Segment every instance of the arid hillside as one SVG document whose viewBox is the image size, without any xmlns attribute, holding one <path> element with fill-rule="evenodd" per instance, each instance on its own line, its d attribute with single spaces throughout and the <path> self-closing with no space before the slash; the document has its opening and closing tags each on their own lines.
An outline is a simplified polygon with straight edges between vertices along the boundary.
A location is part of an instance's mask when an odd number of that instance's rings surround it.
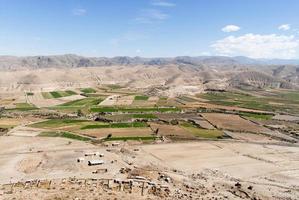
<svg viewBox="0 0 299 200">
<path fill-rule="evenodd" d="M 225 90 L 230 88 L 249 89 L 277 88 L 292 89 L 297 89 L 299 84 L 299 67 L 294 65 L 267 65 L 257 60 L 243 61 L 245 59 L 225 57 L 187 57 L 165 58 L 116 57 L 112 58 L 87 58 L 74 55 L 63 55 L 61 56 L 12 57 L 8 56 L 0 56 L 0 68 L 1 72 L 0 83 L 1 90 L 9 92 L 29 90 L 32 91 L 39 91 L 56 88 L 81 87 L 82 85 L 93 86 L 103 84 L 118 84 L 135 88 L 147 88 L 158 87 L 170 94 L 190 93 L 199 93 L 206 90 Z"/>
</svg>

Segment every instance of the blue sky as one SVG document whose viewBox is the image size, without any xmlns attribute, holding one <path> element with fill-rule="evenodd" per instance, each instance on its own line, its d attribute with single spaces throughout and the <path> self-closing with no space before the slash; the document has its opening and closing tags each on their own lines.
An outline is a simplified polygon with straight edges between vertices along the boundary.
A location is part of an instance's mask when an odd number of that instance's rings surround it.
<svg viewBox="0 0 299 200">
<path fill-rule="evenodd" d="M 31 55 L 76 54 L 88 56 L 138 56 L 151 57 L 193 56 L 208 55 L 247 56 L 255 58 L 299 58 L 299 0 L 293 0 L 125 0 L 0 0 L 0 55 L 15 55 L 22 56 Z"/>
</svg>

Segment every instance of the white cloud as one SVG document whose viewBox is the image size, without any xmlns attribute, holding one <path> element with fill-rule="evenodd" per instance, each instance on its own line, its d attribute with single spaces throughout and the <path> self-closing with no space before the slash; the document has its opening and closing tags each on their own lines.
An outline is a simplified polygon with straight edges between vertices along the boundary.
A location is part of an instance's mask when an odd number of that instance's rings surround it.
<svg viewBox="0 0 299 200">
<path fill-rule="evenodd" d="M 290 24 L 283 24 L 279 26 L 278 29 L 281 30 L 286 31 L 290 29 Z"/>
<path fill-rule="evenodd" d="M 177 5 L 175 4 L 170 2 L 164 1 L 155 1 L 151 3 L 153 6 L 169 7 L 174 7 Z"/>
<path fill-rule="evenodd" d="M 143 52 L 139 49 L 137 49 L 136 52 L 137 54 L 141 54 L 139 53 Z"/>
<path fill-rule="evenodd" d="M 73 9 L 72 12 L 73 15 L 78 16 L 82 16 L 87 14 L 87 10 L 86 9 L 78 8 L 77 9 Z"/>
<path fill-rule="evenodd" d="M 296 58 L 298 55 L 299 40 L 294 37 L 296 36 L 290 35 L 291 36 L 283 35 L 278 35 L 274 34 L 266 35 L 253 34 L 249 33 L 251 34 L 246 34 L 238 37 L 232 36 L 227 37 L 223 39 L 217 41 L 210 46 L 218 53 L 222 55 L 233 56 L 246 56 L 254 58 L 282 58 L 287 59 L 292 58 Z"/>
<path fill-rule="evenodd" d="M 240 30 L 240 27 L 235 25 L 228 25 L 222 28 L 223 33 L 224 32 L 234 32 Z"/>
<path fill-rule="evenodd" d="M 135 21 L 139 23 L 149 23 L 160 22 L 169 18 L 169 15 L 159 10 L 153 9 L 144 9 L 146 10 L 142 10 L 139 16 L 135 18 Z"/>
</svg>

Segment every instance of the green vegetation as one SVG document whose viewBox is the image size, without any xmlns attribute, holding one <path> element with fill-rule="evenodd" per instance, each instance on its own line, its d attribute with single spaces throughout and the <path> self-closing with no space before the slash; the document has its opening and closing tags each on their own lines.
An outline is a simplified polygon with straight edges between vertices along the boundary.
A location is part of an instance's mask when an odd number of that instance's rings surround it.
<svg viewBox="0 0 299 200">
<path fill-rule="evenodd" d="M 136 118 L 139 119 L 137 118 L 148 119 L 155 119 L 158 117 L 155 115 L 150 113 L 148 114 L 134 114 L 133 113 L 132 118 Z"/>
<path fill-rule="evenodd" d="M 196 102 L 197 100 L 187 96 L 181 96 L 177 98 L 180 98 L 178 99 L 188 102 Z"/>
<path fill-rule="evenodd" d="M 135 96 L 134 100 L 141 100 L 146 101 L 150 98 L 147 96 Z"/>
<path fill-rule="evenodd" d="M 87 125 L 83 127 L 80 128 L 83 130 L 87 129 L 91 129 L 108 128 L 138 128 L 147 127 L 148 125 L 146 123 L 142 122 L 134 122 L 132 123 L 116 123 L 106 124 L 102 124 L 94 125 L 96 124 L 91 125 Z"/>
<path fill-rule="evenodd" d="M 41 93 L 44 99 L 49 99 L 53 98 L 51 94 L 48 92 L 43 92 Z"/>
<path fill-rule="evenodd" d="M 61 93 L 54 91 L 55 92 L 50 92 L 50 94 L 51 94 L 53 98 L 58 98 L 63 97 L 61 94 Z"/>
<path fill-rule="evenodd" d="M 105 124 L 101 122 L 97 122 L 86 120 L 66 119 L 51 119 L 42 122 L 34 123 L 36 124 L 31 124 L 30 127 L 39 128 L 55 128 L 72 127 L 76 127 L 77 125 L 78 129 L 83 126 L 92 125 L 101 125 Z"/>
<path fill-rule="evenodd" d="M 190 123 L 184 122 L 180 124 L 180 126 L 197 137 L 210 139 L 214 139 L 221 138 L 223 136 L 223 132 L 222 132 L 219 130 L 211 130 L 199 128 Z"/>
<path fill-rule="evenodd" d="M 31 104 L 27 103 L 16 103 L 16 108 L 14 109 L 10 109 L 12 110 L 23 111 L 27 111 L 34 110 L 38 109 L 38 108 Z"/>
<path fill-rule="evenodd" d="M 71 139 L 83 141 L 89 141 L 92 139 L 78 135 L 68 132 L 61 131 L 63 132 L 57 131 L 49 131 L 47 132 L 43 132 L 38 135 L 38 136 L 45 137 L 61 137 Z"/>
<path fill-rule="evenodd" d="M 128 140 L 141 141 L 139 140 L 144 141 L 152 141 L 156 139 L 156 137 L 152 136 L 147 136 L 139 137 L 135 136 L 137 137 L 112 137 L 104 139 L 106 141 L 126 141 Z"/>
<path fill-rule="evenodd" d="M 81 92 L 86 93 L 96 93 L 97 91 L 95 89 L 91 88 L 84 88 L 80 89 Z"/>
<path fill-rule="evenodd" d="M 271 120 L 273 116 L 274 115 L 269 114 L 265 114 L 253 113 L 243 112 L 238 113 L 242 116 L 255 119 L 262 120 Z"/>
<path fill-rule="evenodd" d="M 33 96 L 35 94 L 32 92 L 27 92 L 26 95 L 29 96 Z"/>
<path fill-rule="evenodd" d="M 72 101 L 59 105 L 60 106 L 76 106 L 80 107 L 85 106 L 92 106 L 97 105 L 103 101 L 102 99 L 95 98 L 90 97 L 86 98 Z"/>
<path fill-rule="evenodd" d="M 110 84 L 105 86 L 109 87 L 107 88 L 114 90 L 124 88 L 122 86 L 115 84 Z"/>
<path fill-rule="evenodd" d="M 56 91 L 46 92 L 42 92 L 42 95 L 45 99 L 58 98 L 69 96 L 76 95 L 77 93 L 73 91 L 69 90 L 65 91 Z"/>
<path fill-rule="evenodd" d="M 117 112 L 134 113 L 152 112 L 178 112 L 182 111 L 178 108 L 174 107 L 156 107 L 138 108 L 130 108 L 112 107 L 93 107 L 89 109 L 91 110 L 89 111 L 94 112 Z"/>
<path fill-rule="evenodd" d="M 5 129 L 10 129 L 16 127 L 13 125 L 8 125 L 0 124 L 0 128 Z"/>
<path fill-rule="evenodd" d="M 273 112 L 286 112 L 294 114 L 299 113 L 299 93 L 295 91 L 276 90 L 265 93 L 260 93 L 256 96 L 248 94 L 235 92 L 211 92 L 204 94 L 197 95 L 202 98 L 209 100 L 209 103 L 220 105 L 229 106 L 235 106 L 244 108 L 261 110 Z"/>
<path fill-rule="evenodd" d="M 80 110 L 81 108 L 82 113 L 88 113 L 89 111 L 89 107 L 98 105 L 99 103 L 103 101 L 103 100 L 99 98 L 89 97 L 87 98 L 81 99 L 68 102 L 57 106 L 49 107 L 49 109 L 60 110 L 60 111 L 71 112 L 77 112 L 79 108 Z"/>
<path fill-rule="evenodd" d="M 158 106 L 167 106 L 168 100 L 168 98 L 166 97 L 160 97 L 157 103 Z"/>
</svg>

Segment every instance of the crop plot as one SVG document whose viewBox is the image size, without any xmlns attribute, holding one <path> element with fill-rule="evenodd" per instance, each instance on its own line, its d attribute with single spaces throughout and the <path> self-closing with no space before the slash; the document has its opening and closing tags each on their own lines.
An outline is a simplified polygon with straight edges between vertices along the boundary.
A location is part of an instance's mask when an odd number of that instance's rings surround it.
<svg viewBox="0 0 299 200">
<path fill-rule="evenodd" d="M 139 100 L 146 101 L 150 98 L 147 96 L 135 96 L 134 100 Z"/>
<path fill-rule="evenodd" d="M 43 137 L 61 137 L 71 139 L 83 141 L 89 141 L 92 139 L 85 137 L 75 134 L 68 132 L 52 131 L 48 131 L 50 132 L 43 132 L 38 135 L 38 136 Z"/>
<path fill-rule="evenodd" d="M 221 138 L 223 136 L 223 132 L 219 130 L 211 130 L 199 128 L 189 123 L 183 122 L 185 123 L 180 124 L 180 126 L 197 137 L 201 138 L 214 139 Z"/>
<path fill-rule="evenodd" d="M 118 137 L 116 138 L 123 137 L 129 137 L 134 140 L 134 138 L 138 137 L 153 137 L 151 129 L 147 127 L 141 127 L 137 128 L 108 128 L 92 129 L 88 129 L 82 130 L 81 129 L 80 134 L 92 137 L 101 138 L 106 138 L 110 135 L 112 139 L 113 138 Z"/>
<path fill-rule="evenodd" d="M 46 92 L 42 92 L 42 96 L 46 99 L 58 98 L 70 96 L 78 94 L 76 92 L 69 90 L 65 91 L 58 91 Z"/>
<path fill-rule="evenodd" d="M 51 119 L 46 121 L 35 123 L 28 126 L 35 128 L 40 128 L 50 130 L 62 130 L 71 132 L 73 131 L 77 131 L 81 128 L 85 126 L 92 125 L 110 125 L 100 122 L 96 122 L 88 120 L 83 120 L 65 119 Z"/>
<path fill-rule="evenodd" d="M 268 111 L 273 112 L 281 112 L 281 111 L 295 114 L 299 112 L 299 101 L 298 92 L 290 91 L 286 91 L 274 90 L 266 94 L 256 92 L 252 94 L 232 92 L 211 92 L 204 94 L 197 95 L 198 97 L 209 100 L 209 103 L 218 105 L 227 106 L 235 106 L 243 108 L 251 109 Z"/>
<path fill-rule="evenodd" d="M 158 113 L 169 112 L 180 112 L 181 110 L 180 108 L 172 107 L 153 107 L 135 108 L 113 107 L 91 107 L 90 110 L 92 112 L 107 112 L 107 113 L 111 112 L 115 112 L 132 113 L 149 113 L 154 112 Z"/>
<path fill-rule="evenodd" d="M 242 118 L 237 115 L 228 114 L 216 113 L 205 113 L 201 114 L 204 118 L 219 129 L 242 132 L 247 132 L 260 133 L 269 132 L 269 130 L 250 121 Z"/>
<path fill-rule="evenodd" d="M 148 127 L 148 125 L 146 123 L 142 122 L 133 122 L 131 123 L 118 123 L 102 124 L 95 124 L 83 126 L 81 129 L 83 130 L 86 129 L 92 129 L 109 128 L 135 128 Z"/>
<path fill-rule="evenodd" d="M 84 88 L 80 89 L 81 92 L 86 93 L 96 93 L 97 91 L 95 89 L 91 88 Z"/>
<path fill-rule="evenodd" d="M 32 104 L 26 103 L 17 103 L 15 104 L 16 106 L 17 107 L 12 110 L 23 111 L 27 111 L 39 109 Z"/>
</svg>

